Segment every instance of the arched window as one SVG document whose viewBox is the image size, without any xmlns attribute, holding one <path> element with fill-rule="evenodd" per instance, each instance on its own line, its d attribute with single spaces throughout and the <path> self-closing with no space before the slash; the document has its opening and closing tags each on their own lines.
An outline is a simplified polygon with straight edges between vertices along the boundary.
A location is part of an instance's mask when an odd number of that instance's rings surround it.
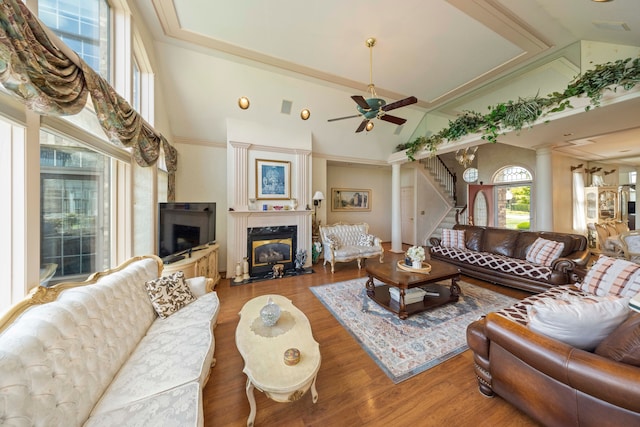
<svg viewBox="0 0 640 427">
<path fill-rule="evenodd" d="M 497 227 L 515 229 L 531 229 L 531 191 L 532 175 L 530 171 L 523 167 L 510 165 L 502 168 L 495 173 L 493 181 L 495 185 L 495 207 Z"/>
<path fill-rule="evenodd" d="M 521 182 L 532 182 L 532 176 L 530 172 L 526 169 L 522 167 L 518 166 L 506 166 L 496 172 L 494 179 L 494 184 L 508 183 Z"/>
</svg>

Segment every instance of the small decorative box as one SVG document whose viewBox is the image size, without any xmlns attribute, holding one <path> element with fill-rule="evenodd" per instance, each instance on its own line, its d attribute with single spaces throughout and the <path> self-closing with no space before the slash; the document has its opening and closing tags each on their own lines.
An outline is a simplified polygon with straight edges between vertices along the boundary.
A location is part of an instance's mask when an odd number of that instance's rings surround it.
<svg viewBox="0 0 640 427">
<path fill-rule="evenodd" d="M 291 366 L 295 365 L 299 362 L 300 358 L 300 351 L 296 348 L 288 348 L 284 353 L 284 363 L 289 366 Z"/>
</svg>

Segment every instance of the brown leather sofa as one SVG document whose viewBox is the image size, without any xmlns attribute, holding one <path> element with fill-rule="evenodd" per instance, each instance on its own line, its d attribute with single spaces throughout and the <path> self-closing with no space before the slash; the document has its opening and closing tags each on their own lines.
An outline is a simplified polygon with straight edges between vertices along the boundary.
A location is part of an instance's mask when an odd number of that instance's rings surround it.
<svg viewBox="0 0 640 427">
<path fill-rule="evenodd" d="M 640 336 L 640 313 L 634 319 L 630 318 L 609 336 L 617 335 L 609 345 L 617 350 L 606 349 L 603 341 L 593 353 L 579 349 L 529 330 L 526 326 L 495 313 L 489 313 L 485 318 L 471 323 L 467 329 L 467 342 L 474 355 L 474 366 L 480 390 L 486 396 L 497 394 L 545 426 L 623 426 L 640 425 L 640 356 L 637 349 Z M 599 354 L 615 354 L 621 348 L 626 350 L 630 349 L 633 365 L 619 357 L 615 360 Z M 635 344 L 631 345 L 626 337 L 630 337 Z"/>
<path fill-rule="evenodd" d="M 465 231 L 465 242 L 467 250 L 463 251 L 442 247 L 440 239 L 431 237 L 430 241 L 431 247 L 430 254 L 431 258 L 441 260 L 459 267 L 462 274 L 490 282 L 525 290 L 531 292 L 542 292 L 554 286 L 574 283 L 576 278 L 582 276 L 590 256 L 586 237 L 582 235 L 540 231 L 536 232 L 456 224 L 453 229 Z M 554 260 L 549 268 L 526 262 L 526 252 L 538 237 L 563 242 L 564 248 L 558 259 Z"/>
</svg>

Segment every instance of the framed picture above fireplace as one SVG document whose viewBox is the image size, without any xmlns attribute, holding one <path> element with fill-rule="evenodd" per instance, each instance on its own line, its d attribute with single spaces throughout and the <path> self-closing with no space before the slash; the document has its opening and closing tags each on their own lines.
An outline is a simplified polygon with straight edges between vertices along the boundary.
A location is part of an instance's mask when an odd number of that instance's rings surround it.
<svg viewBox="0 0 640 427">
<path fill-rule="evenodd" d="M 331 188 L 331 211 L 371 211 L 371 189 L 338 188 Z"/>
<path fill-rule="evenodd" d="M 287 161 L 256 159 L 256 199 L 291 199 L 291 162 Z"/>
</svg>

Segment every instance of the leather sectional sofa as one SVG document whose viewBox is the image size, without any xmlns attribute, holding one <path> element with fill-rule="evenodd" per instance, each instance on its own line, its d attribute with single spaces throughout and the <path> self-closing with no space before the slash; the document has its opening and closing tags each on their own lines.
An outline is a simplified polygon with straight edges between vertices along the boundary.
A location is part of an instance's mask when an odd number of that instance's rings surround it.
<svg viewBox="0 0 640 427">
<path fill-rule="evenodd" d="M 439 238 L 430 238 L 430 254 L 433 259 L 441 260 L 459 267 L 462 274 L 494 283 L 534 292 L 543 292 L 549 288 L 574 282 L 577 276 L 582 276 L 590 256 L 586 237 L 582 235 L 540 231 L 536 232 L 457 224 L 453 230 L 464 230 L 465 250 L 442 246 Z M 526 261 L 526 255 L 528 250 L 538 237 L 565 243 L 559 258 L 553 261 L 550 266 L 539 265 Z"/>
<path fill-rule="evenodd" d="M 587 351 L 538 333 L 527 327 L 527 307 L 547 298 L 558 299 L 567 294 L 577 298 L 585 294 L 572 285 L 555 287 L 544 293 L 533 295 L 511 307 L 496 312 L 488 313 L 486 317 L 471 323 L 467 329 L 467 342 L 473 354 L 474 366 L 480 392 L 489 397 L 497 394 L 545 426 L 623 426 L 640 425 L 640 318 L 640 313 L 633 314 L 599 344 L 594 351 Z"/>
</svg>

